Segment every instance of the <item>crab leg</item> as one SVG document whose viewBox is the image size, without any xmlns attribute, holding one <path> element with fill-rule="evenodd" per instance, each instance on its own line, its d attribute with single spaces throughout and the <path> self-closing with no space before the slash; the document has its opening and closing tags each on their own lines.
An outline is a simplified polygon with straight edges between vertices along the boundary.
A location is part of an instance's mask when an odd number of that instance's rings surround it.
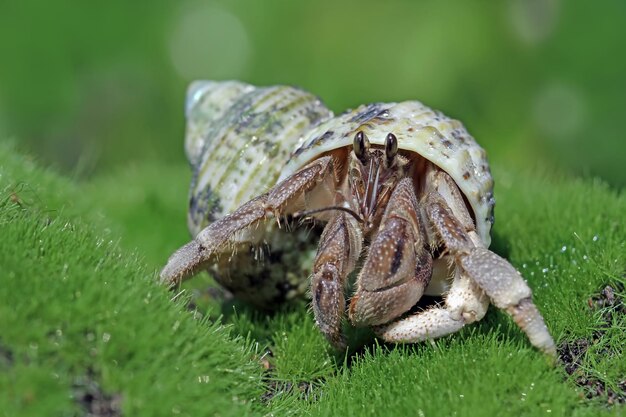
<svg viewBox="0 0 626 417">
<path fill-rule="evenodd" d="M 249 245 L 257 240 L 255 234 L 258 224 L 271 218 L 277 219 L 298 204 L 304 204 L 301 200 L 304 193 L 321 184 L 328 186 L 328 179 L 333 171 L 333 158 L 327 155 L 312 162 L 275 186 L 268 192 L 246 203 L 232 213 L 206 227 L 190 242 L 179 249 L 169 258 L 168 262 L 161 272 L 160 277 L 162 283 L 168 285 L 175 285 L 197 273 L 216 261 L 218 256 L 224 253 L 232 253 L 239 245 Z"/>
<path fill-rule="evenodd" d="M 336 348 L 341 349 L 345 347 L 346 342 L 341 330 L 341 323 L 345 308 L 344 290 L 348 274 L 353 271 L 361 251 L 362 245 L 362 234 L 354 218 L 345 213 L 341 212 L 336 214 L 326 226 L 322 234 L 314 264 L 311 284 L 312 298 L 312 305 L 317 324 L 324 335 Z"/>
<path fill-rule="evenodd" d="M 453 313 L 452 319 L 462 319 L 461 325 L 484 316 L 484 310 L 476 309 L 480 304 L 480 292 L 476 285 L 489 297 L 494 305 L 510 314 L 518 325 L 527 335 L 532 344 L 550 356 L 554 356 L 556 352 L 554 343 L 541 315 L 533 303 L 531 290 L 518 272 L 505 260 L 482 246 L 458 189 L 451 178 L 443 171 L 431 171 L 427 176 L 426 195 L 423 200 L 424 215 L 430 225 L 431 239 L 436 246 L 442 244 L 454 261 L 455 271 L 455 280 L 451 291 L 446 298 L 446 310 Z M 469 280 L 467 286 L 468 290 L 465 294 L 461 293 L 458 306 L 452 296 L 456 295 L 455 290 L 465 278 Z M 431 332 L 431 337 L 438 336 Z"/>
<path fill-rule="evenodd" d="M 452 276 L 453 280 L 449 291 L 445 294 L 443 306 L 436 306 L 401 319 L 393 323 L 375 328 L 376 333 L 386 341 L 394 342 L 411 343 L 441 337 L 458 331 L 467 324 L 483 319 L 490 301 L 484 294 L 480 287 L 458 268 L 452 266 Z M 450 199 L 463 202 L 460 193 L 450 184 L 444 182 L 435 192 L 431 190 L 426 199 L 422 200 L 422 204 L 428 208 L 423 215 L 427 222 L 435 225 L 428 228 L 429 239 L 432 247 L 437 247 L 442 240 L 448 244 L 447 250 L 464 245 L 473 246 L 472 241 L 465 231 L 466 227 L 473 229 L 471 217 L 461 209 L 455 210 L 454 215 L 448 208 L 442 195 Z M 431 174 L 427 180 L 427 184 L 435 185 L 439 182 Z M 433 211 L 438 213 L 434 215 L 435 221 L 428 221 L 433 215 Z M 444 210 L 445 215 L 439 214 L 438 209 Z M 462 245 L 456 245 L 461 240 Z"/>
<path fill-rule="evenodd" d="M 388 325 L 380 326 L 375 329 L 378 336 L 389 342 L 404 343 L 412 343 L 441 337 L 458 331 L 465 325 L 482 319 L 487 311 L 489 300 L 483 293 L 476 283 L 457 270 L 456 275 L 448 292 L 445 297 L 443 306 L 437 306 L 401 319 Z"/>
<path fill-rule="evenodd" d="M 480 320 L 486 313 L 489 301 L 478 286 L 478 285 L 457 270 L 456 275 L 448 292 L 445 296 L 444 307 L 437 306 L 422 312 L 405 317 L 390 324 L 383 325 L 375 328 L 376 333 L 386 341 L 395 342 L 416 342 L 444 336 L 460 330 L 465 324 Z M 432 230 L 427 230 L 429 242 L 433 242 Z M 471 217 L 466 213 L 464 220 L 471 223 Z M 442 190 L 443 194 L 447 196 L 453 194 L 445 192 L 451 190 Z M 464 234 L 462 228 L 460 233 Z M 442 201 L 442 197 L 437 197 Z M 461 198 L 460 194 L 456 197 Z M 472 243 L 468 240 L 468 244 Z"/>
<path fill-rule="evenodd" d="M 457 331 L 466 324 L 478 320 L 484 316 L 487 306 L 487 301 L 483 294 L 487 295 L 494 305 L 510 314 L 518 325 L 527 335 L 532 344 L 550 356 L 554 356 L 556 352 L 554 343 L 541 315 L 533 303 L 531 290 L 518 272 L 505 260 L 482 246 L 458 189 L 451 178 L 443 171 L 430 171 L 426 183 L 426 194 L 422 202 L 424 216 L 430 225 L 429 236 L 434 247 L 442 245 L 453 259 L 454 279 L 451 289 L 445 298 L 445 308 L 437 307 L 379 328 L 378 333 L 387 341 L 410 342 L 439 337 Z"/>
<path fill-rule="evenodd" d="M 449 175 L 442 171 L 432 171 L 427 178 L 429 192 L 425 198 L 424 209 L 435 233 L 454 259 L 457 267 L 461 269 L 460 274 L 467 276 L 481 288 L 491 300 L 494 305 L 510 314 L 519 327 L 525 332 L 532 344 L 550 356 L 556 356 L 555 345 L 541 315 L 532 301 L 532 292 L 522 277 L 509 262 L 484 247 L 478 238 L 475 229 L 457 186 Z"/>
<path fill-rule="evenodd" d="M 366 260 L 357 280 L 357 290 L 350 303 L 349 316 L 352 323 L 361 326 L 387 323 L 409 310 L 419 300 L 430 280 L 432 272 L 432 257 L 425 248 L 425 232 L 418 219 L 418 207 L 412 180 L 404 177 L 397 185 L 390 198 L 377 235 L 370 246 Z"/>
</svg>

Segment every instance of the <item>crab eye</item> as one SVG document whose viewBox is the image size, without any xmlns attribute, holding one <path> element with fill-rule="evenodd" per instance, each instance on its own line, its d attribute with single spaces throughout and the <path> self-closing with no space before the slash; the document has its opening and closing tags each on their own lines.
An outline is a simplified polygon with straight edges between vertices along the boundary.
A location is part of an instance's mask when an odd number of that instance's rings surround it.
<svg viewBox="0 0 626 417">
<path fill-rule="evenodd" d="M 354 138 L 353 147 L 355 154 L 360 160 L 364 160 L 366 155 L 366 151 L 369 149 L 370 145 L 369 141 L 365 134 L 361 131 L 356 133 Z"/>
<path fill-rule="evenodd" d="M 386 138 L 385 145 L 385 151 L 388 162 L 392 162 L 398 151 L 398 142 L 396 137 L 393 133 L 389 133 Z"/>
</svg>

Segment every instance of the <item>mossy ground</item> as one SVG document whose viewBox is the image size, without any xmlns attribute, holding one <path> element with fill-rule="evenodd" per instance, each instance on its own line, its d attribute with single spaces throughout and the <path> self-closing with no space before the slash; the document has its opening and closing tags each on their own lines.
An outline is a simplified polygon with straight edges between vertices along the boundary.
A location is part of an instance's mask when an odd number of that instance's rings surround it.
<svg viewBox="0 0 626 417">
<path fill-rule="evenodd" d="M 493 249 L 507 257 L 526 276 L 548 325 L 561 347 L 585 339 L 589 346 L 581 353 L 576 371 L 570 376 L 563 366 L 550 367 L 505 314 L 492 308 L 483 321 L 447 338 L 424 344 L 396 347 L 375 341 L 367 331 L 351 335 L 358 346 L 345 354 L 331 351 L 315 327 L 305 300 L 283 308 L 270 315 L 204 291 L 208 277 L 192 280 L 184 293 L 172 294 L 155 284 L 156 273 L 171 251 L 186 241 L 185 204 L 188 173 L 185 165 L 169 167 L 146 163 L 80 184 L 42 168 L 10 146 L 0 145 L 0 416 L 83 415 L 94 408 L 94 395 L 120 415 L 426 415 L 590 415 L 626 413 L 622 404 L 608 405 L 607 394 L 586 399 L 589 389 L 579 385 L 581 375 L 619 393 L 626 376 L 624 355 L 626 315 L 612 314 L 613 304 L 591 309 L 589 300 L 610 284 L 619 300 L 624 298 L 626 197 L 600 182 L 520 170 L 495 164 L 497 215 Z M 194 312 L 187 308 L 190 297 L 196 306 Z"/>
</svg>

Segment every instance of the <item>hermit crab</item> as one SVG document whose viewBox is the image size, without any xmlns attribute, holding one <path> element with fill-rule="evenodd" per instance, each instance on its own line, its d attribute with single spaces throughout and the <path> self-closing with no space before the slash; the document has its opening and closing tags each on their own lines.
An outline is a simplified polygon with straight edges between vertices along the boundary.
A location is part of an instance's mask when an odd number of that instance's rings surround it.
<svg viewBox="0 0 626 417">
<path fill-rule="evenodd" d="M 188 225 L 195 239 L 174 252 L 159 276 L 164 284 L 173 286 L 202 270 L 209 269 L 217 281 L 236 296 L 265 308 L 310 290 L 312 308 L 319 329 L 335 348 L 346 346 L 341 324 L 345 315 L 353 326 L 369 326 L 386 342 L 416 342 L 444 336 L 484 317 L 490 302 L 510 314 L 535 347 L 554 357 L 556 347 L 532 298 L 531 290 L 518 272 L 506 260 L 489 250 L 494 203 L 493 183 L 485 153 L 460 123 L 416 101 L 364 105 L 335 117 L 314 95 L 286 85 L 260 88 L 243 83 L 200 81 L 189 87 L 186 109 L 188 122 L 185 149 L 193 171 L 189 205 Z M 442 295 L 442 302 L 421 310 L 414 308 L 423 295 Z"/>
</svg>

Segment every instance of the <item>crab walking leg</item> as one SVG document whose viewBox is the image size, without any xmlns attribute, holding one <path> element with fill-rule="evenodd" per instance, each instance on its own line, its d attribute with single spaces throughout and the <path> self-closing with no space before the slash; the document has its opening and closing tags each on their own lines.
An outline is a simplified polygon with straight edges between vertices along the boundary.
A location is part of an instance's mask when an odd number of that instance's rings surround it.
<svg viewBox="0 0 626 417">
<path fill-rule="evenodd" d="M 163 284 L 170 285 L 175 285 L 204 269 L 216 260 L 219 255 L 232 253 L 238 246 L 254 244 L 256 239 L 254 235 L 255 228 L 261 222 L 273 217 L 278 219 L 280 215 L 285 214 L 286 207 L 295 205 L 305 193 L 319 184 L 329 185 L 326 180 L 333 171 L 333 162 L 332 157 L 328 156 L 315 160 L 278 184 L 266 193 L 249 201 L 232 213 L 206 227 L 190 242 L 179 249 L 169 258 L 168 262 L 161 272 L 160 279 Z"/>
<path fill-rule="evenodd" d="M 541 315 L 532 302 L 532 292 L 521 276 L 507 261 L 482 246 L 459 192 L 454 183 L 448 175 L 440 171 L 430 173 L 427 182 L 427 193 L 422 202 L 424 216 L 431 227 L 429 228 L 430 238 L 434 247 L 442 245 L 453 259 L 454 279 L 451 289 L 445 298 L 445 308 L 434 308 L 388 325 L 379 327 L 377 331 L 385 340 L 397 342 L 410 342 L 443 336 L 461 329 L 463 325 L 481 319 L 485 313 L 490 299 L 493 304 L 509 313 L 517 324 L 527 335 L 533 345 L 547 354 L 554 357 L 556 353 L 555 346 Z"/>
<path fill-rule="evenodd" d="M 418 207 L 412 180 L 404 177 L 398 184 L 391 196 L 377 234 L 370 246 L 366 260 L 357 280 L 357 290 L 350 303 L 349 316 L 352 323 L 358 326 L 376 325 L 389 322 L 409 310 L 421 297 L 432 276 L 432 257 L 425 248 L 424 232 L 418 220 Z"/>
<path fill-rule="evenodd" d="M 314 264 L 311 283 L 312 305 L 317 324 L 323 334 L 335 348 L 342 349 L 346 346 L 345 338 L 341 330 L 341 324 L 345 309 L 344 289 L 346 284 L 346 278 L 354 269 L 362 248 L 362 234 L 354 218 L 340 211 L 330 221 L 326 226 L 322 234 Z"/>
<path fill-rule="evenodd" d="M 452 268 L 454 278 L 449 291 L 445 296 L 444 305 L 431 308 L 427 310 L 401 319 L 388 325 L 380 326 L 375 329 L 376 333 L 386 341 L 410 343 L 441 337 L 458 331 L 465 325 L 482 319 L 486 313 L 489 301 L 477 284 L 470 279 L 457 268 Z M 428 173 L 427 186 L 431 189 L 441 190 L 442 194 L 451 199 L 458 199 L 462 202 L 462 198 L 454 186 L 450 187 L 447 181 L 440 181 L 438 172 L 434 171 Z M 434 231 L 429 229 L 429 238 L 431 246 L 436 247 L 441 239 L 439 236 L 431 236 Z M 471 223 L 471 217 L 461 211 L 458 215 L 465 223 Z M 445 204 L 442 196 L 432 193 L 432 197 L 438 202 Z M 457 221 L 458 234 L 463 237 L 467 236 Z M 473 245 L 468 236 L 463 243 L 467 245 Z M 450 214 L 451 221 L 456 219 Z M 446 224 L 450 227 L 450 221 Z M 428 215 L 423 217 L 428 219 Z"/>
<path fill-rule="evenodd" d="M 458 331 L 465 325 L 482 319 L 487 311 L 489 300 L 472 280 L 457 270 L 451 287 L 445 298 L 443 307 L 434 307 L 427 310 L 401 319 L 388 325 L 380 326 L 375 329 L 378 336 L 389 342 L 404 343 L 412 343 L 441 337 Z"/>
</svg>

